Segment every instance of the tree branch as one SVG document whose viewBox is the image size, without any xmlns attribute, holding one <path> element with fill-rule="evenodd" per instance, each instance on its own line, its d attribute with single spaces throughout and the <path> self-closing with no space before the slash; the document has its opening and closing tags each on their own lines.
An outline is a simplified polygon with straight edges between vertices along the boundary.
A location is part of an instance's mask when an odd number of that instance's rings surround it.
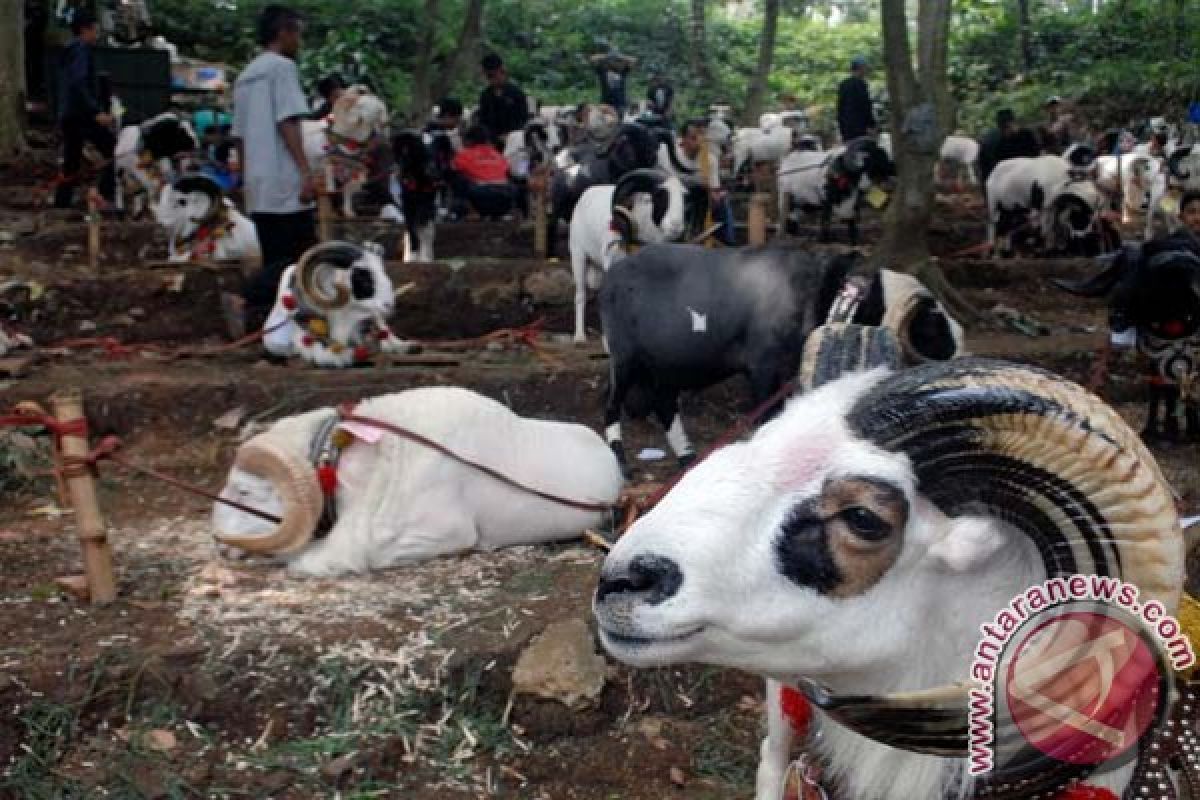
<svg viewBox="0 0 1200 800">
<path fill-rule="evenodd" d="M 882 0 L 882 28 L 887 81 L 894 116 L 901 116 L 912 105 L 916 91 L 916 77 L 913 71 L 912 55 L 907 28 L 907 20 L 904 0 Z"/>
</svg>

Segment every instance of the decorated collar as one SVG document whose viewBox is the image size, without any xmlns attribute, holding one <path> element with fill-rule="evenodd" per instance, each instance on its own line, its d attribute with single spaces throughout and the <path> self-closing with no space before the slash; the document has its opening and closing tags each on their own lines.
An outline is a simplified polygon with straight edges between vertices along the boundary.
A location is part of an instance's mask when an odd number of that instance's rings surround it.
<svg viewBox="0 0 1200 800">
<path fill-rule="evenodd" d="M 291 322 L 304 331 L 301 344 L 305 347 L 312 347 L 319 343 L 335 354 L 339 354 L 345 351 L 347 346 L 330 338 L 330 329 L 328 319 L 317 311 L 302 303 L 295 287 L 295 278 L 293 274 L 288 291 L 282 294 L 280 301 Z M 390 329 L 379 319 L 364 321 L 363 341 L 367 343 L 356 346 L 353 351 L 355 363 L 367 363 L 373 355 L 381 350 L 380 343 L 392 336 Z"/>
<path fill-rule="evenodd" d="M 335 413 L 323 420 L 311 443 L 309 458 L 314 467 L 323 498 L 323 506 L 314 536 L 319 539 L 329 535 L 337 521 L 336 496 L 338 481 L 337 471 L 341 453 L 353 442 L 352 435 L 339 428 L 340 416 Z"/>
<path fill-rule="evenodd" d="M 836 297 L 825 320 L 826 324 L 839 323 L 851 323 L 867 293 L 868 283 L 867 279 L 861 276 L 853 276 L 846 279 Z"/>
</svg>

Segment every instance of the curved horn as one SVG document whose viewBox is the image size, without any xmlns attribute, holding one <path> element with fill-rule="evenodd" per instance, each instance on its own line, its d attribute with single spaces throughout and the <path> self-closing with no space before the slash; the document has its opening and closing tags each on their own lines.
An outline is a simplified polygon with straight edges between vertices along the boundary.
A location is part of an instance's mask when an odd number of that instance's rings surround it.
<svg viewBox="0 0 1200 800">
<path fill-rule="evenodd" d="M 652 193 L 662 185 L 666 177 L 665 173 L 659 170 L 649 169 L 639 169 L 625 174 L 616 184 L 612 200 L 612 207 L 630 208 L 628 202 L 635 193 Z"/>
<path fill-rule="evenodd" d="M 1128 244 L 1114 254 L 1103 256 L 1096 260 L 1105 267 L 1100 273 L 1080 281 L 1071 281 L 1063 279 L 1051 279 L 1052 283 L 1059 288 L 1076 295 L 1087 297 L 1101 297 L 1108 294 L 1140 259 L 1140 245 Z"/>
<path fill-rule="evenodd" d="M 903 452 L 911 458 L 923 494 L 949 516 L 983 512 L 1005 520 L 1036 542 L 1049 577 L 1076 573 L 1117 576 L 1139 587 L 1143 597 L 1157 599 L 1172 610 L 1179 599 L 1183 564 L 1181 526 L 1169 488 L 1152 456 L 1134 432 L 1108 405 L 1078 386 L 1040 369 L 981 359 L 965 359 L 920 366 L 889 377 L 859 402 L 847 418 L 852 428 L 886 449 Z"/>
<path fill-rule="evenodd" d="M 362 249 L 350 243 L 337 241 L 324 243 L 311 248 L 302 255 L 297 266 L 297 289 L 304 303 L 320 311 L 330 311 L 345 307 L 351 300 L 350 290 L 344 285 L 335 281 L 333 296 L 325 294 L 319 284 L 320 277 L 329 269 L 345 270 L 363 257 Z"/>
<path fill-rule="evenodd" d="M 848 323 L 829 323 L 816 328 L 806 339 L 798 378 L 798 389 L 805 392 L 813 390 L 849 372 L 871 369 L 880 366 L 899 369 L 904 365 L 900 344 L 892 331 L 882 327 L 864 326 Z"/>
<path fill-rule="evenodd" d="M 321 515 L 324 500 L 314 468 L 302 458 L 278 446 L 267 435 L 258 435 L 240 446 L 233 466 L 269 481 L 281 497 L 283 504 L 282 521 L 276 530 L 265 536 L 235 534 L 218 530 L 213 533 L 218 541 L 252 553 L 281 555 L 297 552 L 311 541 Z"/>
<path fill-rule="evenodd" d="M 1113 576 L 1139 587 L 1141 600 L 1157 600 L 1172 614 L 1181 596 L 1185 555 L 1182 532 L 1170 489 L 1149 451 L 1115 411 L 1080 387 L 1036 368 L 981 359 L 930 363 L 887 376 L 858 400 L 845 419 L 850 429 L 886 450 L 907 454 L 917 476 L 920 492 L 948 517 L 982 513 L 1007 522 L 1035 542 L 1049 577 L 1082 574 Z M 917 693 L 836 698 L 802 682 L 799 689 L 849 727 L 880 742 L 916 752 L 965 757 L 967 740 L 967 687 L 958 684 Z"/>
<path fill-rule="evenodd" d="M 1172 152 L 1167 161 L 1168 170 L 1171 176 L 1179 180 L 1189 180 L 1191 172 L 1183 172 L 1180 168 L 1180 162 L 1191 154 L 1192 146 L 1181 147 Z"/>
<path fill-rule="evenodd" d="M 881 270 L 879 274 L 885 300 L 885 308 L 881 325 L 894 335 L 908 364 L 918 364 L 930 361 L 943 361 L 956 355 L 961 348 L 961 327 L 955 329 L 957 322 L 951 319 L 938 305 L 936 296 L 923 284 L 913 276 L 888 270 Z M 944 322 L 944 332 L 953 344 L 953 348 L 946 352 L 938 347 L 935 352 L 924 352 L 915 340 L 913 326 L 921 319 L 936 323 L 936 318 L 930 317 L 931 312 L 939 315 Z M 943 337 L 937 336 L 936 341 L 947 341 Z"/>
</svg>

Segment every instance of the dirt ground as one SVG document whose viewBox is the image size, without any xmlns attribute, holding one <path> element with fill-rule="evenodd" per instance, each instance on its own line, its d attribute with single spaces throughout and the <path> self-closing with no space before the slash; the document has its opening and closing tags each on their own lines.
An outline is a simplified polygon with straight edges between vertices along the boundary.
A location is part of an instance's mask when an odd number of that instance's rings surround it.
<svg viewBox="0 0 1200 800">
<path fill-rule="evenodd" d="M 102 469 L 98 488 L 118 566 L 119 600 L 95 608 L 59 591 L 54 579 L 82 570 L 73 513 L 62 508 L 50 478 L 24 478 L 10 461 L 0 460 L 0 591 L 5 631 L 0 647 L 0 798 L 334 797 L 624 799 L 751 797 L 761 723 L 762 682 L 742 673 L 698 667 L 633 671 L 612 663 L 606 689 L 594 705 L 582 711 L 512 693 L 512 668 L 524 647 L 551 622 L 589 618 L 590 599 L 602 553 L 581 543 L 476 554 L 339 580 L 297 579 L 273 564 L 221 560 L 210 543 L 208 502 L 111 466 Z M 219 487 L 241 432 L 285 415 L 357 397 L 431 384 L 463 385 L 502 399 L 519 413 L 577 420 L 600 428 L 605 361 L 598 348 L 570 345 L 570 281 L 564 265 L 533 260 L 529 228 L 469 223 L 438 232 L 439 265 L 393 266 L 397 286 L 412 285 L 401 298 L 393 326 L 404 336 L 441 339 L 473 336 L 498 327 L 545 320 L 543 358 L 518 347 L 445 354 L 441 366 L 380 365 L 338 373 L 269 365 L 253 351 L 174 359 L 152 349 L 115 357 L 88 347 L 46 350 L 0 379 L 0 410 L 71 385 L 85 389 L 91 433 L 119 435 L 130 458 L 198 483 Z M 234 271 L 143 268 L 163 255 L 162 237 L 149 225 L 105 223 L 100 274 L 86 268 L 80 217 L 34 210 L 31 171 L 0 190 L 0 238 L 0 288 L 11 277 L 25 282 L 0 291 L 3 317 L 44 344 L 85 336 L 172 345 L 221 341 L 215 297 L 239 279 Z M 948 277 L 986 317 L 968 333 L 971 352 L 1040 365 L 1083 382 L 1106 335 L 1104 309 L 1053 290 L 1049 278 L 1084 274 L 1091 265 L 1068 261 L 971 262 L 953 255 L 983 239 L 978 203 L 947 196 L 933 239 Z M 735 381 L 686 399 L 684 412 L 699 443 L 715 440 L 748 406 L 744 384 Z M 1200 508 L 1197 446 L 1174 445 L 1155 450 L 1187 509 Z M 1142 385 L 1119 368 L 1105 392 L 1133 426 L 1142 423 Z M 627 426 L 629 452 L 665 447 L 661 432 L 644 420 Z M 43 442 L 25 438 L 7 442 L 36 467 Z M 664 480 L 672 464 L 641 462 L 638 481 Z M 1021 310 L 1023 333 L 990 312 L 999 305 Z M 869 219 L 863 231 L 870 242 L 878 223 Z"/>
</svg>

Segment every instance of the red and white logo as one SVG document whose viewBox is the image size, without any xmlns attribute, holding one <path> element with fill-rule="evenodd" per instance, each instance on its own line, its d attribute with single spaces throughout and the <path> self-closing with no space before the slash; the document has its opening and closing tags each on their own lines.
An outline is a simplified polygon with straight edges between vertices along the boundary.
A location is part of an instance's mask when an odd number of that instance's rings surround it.
<svg viewBox="0 0 1200 800">
<path fill-rule="evenodd" d="M 1043 753 L 1060 762 L 1093 766 L 1116 759 L 1129 752 L 1159 716 L 1165 698 L 1160 696 L 1162 675 L 1154 652 L 1140 633 L 1110 614 L 1072 610 L 1036 625 L 1028 634 L 1014 641 L 1015 652 L 1001 679 L 1011 717 L 1026 741 Z"/>
</svg>

